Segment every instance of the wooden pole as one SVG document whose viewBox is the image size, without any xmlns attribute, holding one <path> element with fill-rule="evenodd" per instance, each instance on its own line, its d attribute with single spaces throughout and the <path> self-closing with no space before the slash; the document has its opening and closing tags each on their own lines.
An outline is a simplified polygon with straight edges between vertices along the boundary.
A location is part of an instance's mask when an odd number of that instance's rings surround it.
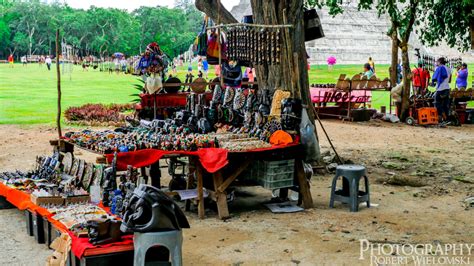
<svg viewBox="0 0 474 266">
<path fill-rule="evenodd" d="M 218 60 L 218 62 L 220 70 L 219 80 L 221 89 L 225 88 L 224 87 L 223 74 L 222 76 L 223 71 L 222 66 L 221 45 L 220 36 L 221 38 L 221 29 L 219 28 L 217 28 L 217 32 L 218 50 L 219 55 Z M 220 10 L 221 4 L 220 0 L 217 0 L 218 8 L 218 12 L 217 25 L 220 25 Z"/>
<path fill-rule="evenodd" d="M 58 94 L 57 103 L 58 110 L 57 111 L 57 116 L 56 120 L 59 138 L 63 137 L 62 136 L 61 125 L 61 84 L 60 67 L 59 62 L 60 64 L 59 57 L 59 29 L 57 29 L 56 34 L 56 60 L 57 80 L 57 90 Z"/>
</svg>

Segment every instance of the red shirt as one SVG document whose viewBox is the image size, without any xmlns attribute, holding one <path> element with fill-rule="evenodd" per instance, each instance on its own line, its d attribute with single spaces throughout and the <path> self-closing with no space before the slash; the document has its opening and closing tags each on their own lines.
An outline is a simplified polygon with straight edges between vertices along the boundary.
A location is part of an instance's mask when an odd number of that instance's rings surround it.
<svg viewBox="0 0 474 266">
<path fill-rule="evenodd" d="M 413 86 L 416 87 L 420 87 L 424 89 L 427 88 L 429 79 L 430 79 L 430 75 L 429 71 L 422 68 L 417 68 L 412 71 L 413 77 Z"/>
<path fill-rule="evenodd" d="M 8 62 L 13 62 L 14 60 L 14 58 L 11 54 L 8 58 Z"/>
</svg>

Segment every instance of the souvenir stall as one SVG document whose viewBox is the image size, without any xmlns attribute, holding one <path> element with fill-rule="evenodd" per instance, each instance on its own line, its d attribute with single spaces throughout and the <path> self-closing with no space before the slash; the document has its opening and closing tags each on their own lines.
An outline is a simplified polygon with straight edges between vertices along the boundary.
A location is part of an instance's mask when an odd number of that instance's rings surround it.
<svg viewBox="0 0 474 266">
<path fill-rule="evenodd" d="M 313 84 L 310 89 L 312 103 L 314 104 L 316 109 L 321 117 L 336 117 L 352 121 L 365 121 L 370 119 L 375 110 L 367 109 L 367 105 L 371 103 L 372 96 L 372 92 L 377 90 L 382 91 L 390 90 L 390 82 L 388 78 L 381 80 L 375 77 L 368 79 L 360 74 L 356 75 L 351 78 L 346 78 L 346 74 L 341 74 L 336 84 Z"/>
<path fill-rule="evenodd" d="M 177 201 L 182 199 L 186 210 L 191 211 L 193 206 L 200 218 L 205 218 L 206 200 L 216 202 L 220 220 L 230 217 L 228 202 L 231 187 L 254 185 L 269 189 L 269 196 L 277 191 L 280 199 L 287 200 L 290 189 L 298 194 L 298 204 L 310 209 L 313 205 L 308 181 L 312 174 L 311 168 L 304 164 L 306 157 L 316 150 L 316 137 L 305 107 L 295 93 L 278 89 L 271 91 L 243 85 L 241 65 L 280 64 L 280 30 L 292 25 L 267 25 L 233 24 L 213 27 L 205 31 L 207 60 L 212 64 L 220 64 L 223 78 L 216 84 L 204 83 L 202 88 L 194 88 L 174 110 L 165 116 L 158 116 L 156 94 L 167 87 L 163 85 L 166 65 L 157 43 L 150 44 L 138 63 L 140 73 L 145 77 L 145 90 L 154 96 L 154 120 L 130 120 L 129 126 L 104 131 L 84 130 L 62 134 L 58 117 L 58 132 L 61 137 L 50 142 L 55 148 L 52 157 L 38 157 L 36 168 L 29 172 L 8 172 L 0 174 L 0 195 L 21 210 L 26 210 L 28 232 L 32 232 L 38 242 L 49 244 L 56 250 L 49 263 L 68 261 L 71 265 L 101 265 L 105 262 L 127 264 L 133 259 L 133 233 L 157 232 L 189 228 L 189 224 Z M 159 168 L 152 168 L 163 158 L 170 158 L 169 172 L 173 179 L 167 189 L 161 189 L 161 184 L 151 172 L 159 172 Z M 88 163 L 74 155 L 75 147 L 100 155 L 99 163 Z M 152 185 L 147 185 L 148 177 L 152 178 Z"/>
<path fill-rule="evenodd" d="M 185 108 L 175 112 L 173 117 L 165 119 L 155 119 L 150 122 L 142 120 L 135 123 L 140 126 L 121 128 L 111 131 L 87 131 L 66 133 L 62 141 L 106 156 L 109 163 L 116 157 L 118 169 L 124 170 L 128 167 L 141 168 L 155 164 L 163 157 L 189 157 L 191 171 L 186 174 L 188 180 L 175 180 L 185 184 L 183 189 L 196 189 L 199 218 L 204 218 L 204 195 L 217 202 L 219 218 L 225 219 L 230 216 L 227 204 L 227 191 L 230 186 L 248 182 L 262 186 L 271 190 L 280 189 L 283 199 L 288 189 L 296 190 L 300 196 L 300 202 L 306 207 L 312 207 L 312 201 L 303 165 L 304 148 L 301 142 L 300 127 L 306 128 L 309 121 L 302 106 L 300 99 L 290 98 L 292 92 L 277 90 L 270 96 L 268 90 L 259 90 L 242 86 L 241 62 L 247 65 L 263 64 L 278 64 L 280 55 L 279 26 L 250 26 L 246 24 L 226 25 L 225 41 L 221 44 L 216 31 L 201 33 L 208 39 L 206 53 L 208 61 L 212 64 L 222 63 L 222 81 L 209 89 L 212 93 L 210 101 L 204 89 L 187 94 Z M 160 74 L 160 67 L 143 67 L 147 76 L 146 85 L 147 90 L 156 90 L 151 86 L 157 86 L 156 79 Z M 257 159 L 259 163 L 249 165 Z M 245 46 L 241 42 L 249 42 Z M 154 183 L 158 188 L 162 185 Z M 283 170 L 278 168 L 283 165 Z"/>
<path fill-rule="evenodd" d="M 6 200 L 19 209 L 25 211 L 27 233 L 34 238 L 40 244 L 45 244 L 57 251 L 48 259 L 49 266 L 67 262 L 67 265 L 101 265 L 115 263 L 133 264 L 133 232 L 148 232 L 172 230 L 180 230 L 189 226 L 184 214 L 167 195 L 160 191 L 151 191 L 160 196 L 156 201 L 166 208 L 173 205 L 174 213 L 164 212 L 160 217 L 161 222 L 170 219 L 177 223 L 150 223 L 152 226 L 144 227 L 134 219 L 141 219 L 142 223 L 149 223 L 147 219 L 134 214 L 137 208 L 137 200 L 141 197 L 136 192 L 135 172 L 131 170 L 117 174 L 115 164 L 108 167 L 104 165 L 88 163 L 78 158 L 73 158 L 72 153 L 55 151 L 52 156 L 37 156 L 36 166 L 28 172 L 17 171 L 0 173 L 0 195 L 2 200 Z M 108 190 L 116 180 L 120 180 L 119 186 L 113 191 Z M 149 190 L 154 188 L 139 185 L 138 190 Z M 114 195 L 110 198 L 101 197 L 101 190 L 103 195 Z M 166 256 L 158 259 L 167 260 Z M 153 194 L 148 192 L 144 195 Z M 151 206 L 140 206 L 144 208 Z"/>
</svg>

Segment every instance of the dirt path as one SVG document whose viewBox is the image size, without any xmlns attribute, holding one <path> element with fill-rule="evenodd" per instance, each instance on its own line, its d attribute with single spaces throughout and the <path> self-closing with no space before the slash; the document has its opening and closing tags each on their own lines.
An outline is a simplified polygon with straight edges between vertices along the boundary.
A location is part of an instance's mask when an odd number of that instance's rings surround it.
<svg viewBox="0 0 474 266">
<path fill-rule="evenodd" d="M 311 189 L 316 208 L 304 212 L 291 214 L 272 214 L 260 204 L 270 199 L 271 193 L 260 188 L 246 189 L 245 193 L 256 197 L 239 197 L 229 206 L 233 217 L 226 222 L 218 221 L 213 212 L 208 210 L 208 218 L 200 222 L 195 213 L 187 213 L 191 223 L 191 229 L 184 231 L 185 238 L 183 251 L 186 265 L 261 264 L 346 265 L 367 265 L 369 261 L 359 259 L 359 239 L 398 243 L 474 243 L 474 225 L 472 221 L 474 209 L 466 209 L 462 201 L 467 197 L 474 196 L 474 185 L 466 182 L 474 181 L 474 129 L 472 125 L 448 129 L 414 127 L 380 122 L 360 123 L 342 123 L 338 121 L 322 121 L 338 151 L 342 157 L 367 166 L 371 183 L 371 200 L 379 206 L 368 209 L 364 207 L 357 213 L 349 213 L 347 206 L 337 204 L 335 209 L 328 209 L 329 190 L 332 174 L 313 176 Z M 0 170 L 28 169 L 32 165 L 37 154 L 49 154 L 51 149 L 47 141 L 55 136 L 55 131 L 42 126 L 23 128 L 15 126 L 0 126 Z M 17 263 L 24 264 L 29 260 L 21 258 L 33 258 L 33 264 L 42 264 L 49 253 L 42 245 L 35 244 L 32 238 L 26 236 L 21 215 L 12 210 L 2 210 L 0 214 L 0 238 L 8 239 L 14 236 L 15 241 L 3 242 L 0 251 L 0 265 Z M 327 151 L 329 147 L 325 137 L 320 135 L 322 150 Z M 95 156 L 83 153 L 91 162 Z M 413 187 L 404 184 L 418 185 Z"/>
</svg>

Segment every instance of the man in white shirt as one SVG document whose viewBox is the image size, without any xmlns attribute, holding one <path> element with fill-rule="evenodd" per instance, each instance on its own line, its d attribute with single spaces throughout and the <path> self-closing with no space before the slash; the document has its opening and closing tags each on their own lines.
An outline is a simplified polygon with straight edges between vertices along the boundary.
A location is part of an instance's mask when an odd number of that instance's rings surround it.
<svg viewBox="0 0 474 266">
<path fill-rule="evenodd" d="M 50 57 L 51 56 L 47 56 L 47 58 L 45 60 L 46 65 L 49 71 L 51 68 L 52 61 Z"/>
</svg>

